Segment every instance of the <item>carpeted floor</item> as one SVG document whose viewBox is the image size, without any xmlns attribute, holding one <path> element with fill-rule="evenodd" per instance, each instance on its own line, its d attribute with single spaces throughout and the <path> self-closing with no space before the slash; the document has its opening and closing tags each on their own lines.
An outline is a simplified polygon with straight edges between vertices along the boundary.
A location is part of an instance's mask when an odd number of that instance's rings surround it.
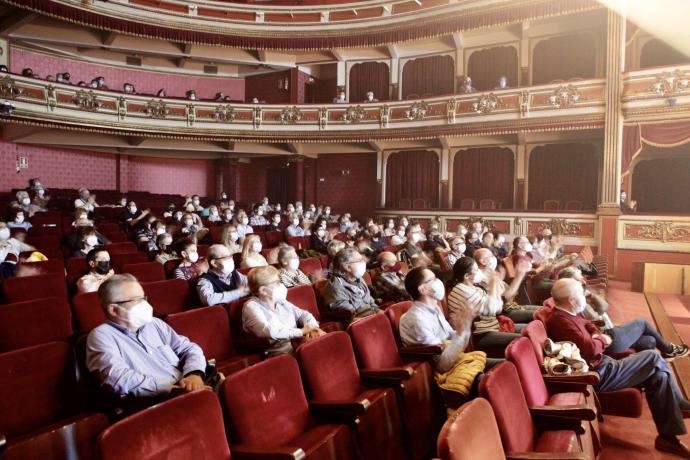
<svg viewBox="0 0 690 460">
<path fill-rule="evenodd" d="M 637 419 L 607 416 L 602 426 L 602 439 L 604 447 L 600 456 L 600 460 L 617 460 L 621 459 L 630 460 L 670 460 L 679 458 L 674 456 L 660 453 L 654 449 L 654 440 L 656 436 L 656 430 L 649 411 L 645 404 L 645 410 L 641 418 Z M 642 318 L 653 322 L 643 294 L 630 292 L 630 283 L 612 282 L 607 292 L 612 320 L 617 324 L 636 318 Z M 674 296 L 660 295 L 666 311 L 673 322 L 678 333 L 686 343 L 690 344 L 690 295 L 683 298 Z M 681 438 L 686 445 L 690 445 L 690 435 L 686 435 Z M 690 420 L 686 420 L 686 426 L 690 429 Z"/>
</svg>

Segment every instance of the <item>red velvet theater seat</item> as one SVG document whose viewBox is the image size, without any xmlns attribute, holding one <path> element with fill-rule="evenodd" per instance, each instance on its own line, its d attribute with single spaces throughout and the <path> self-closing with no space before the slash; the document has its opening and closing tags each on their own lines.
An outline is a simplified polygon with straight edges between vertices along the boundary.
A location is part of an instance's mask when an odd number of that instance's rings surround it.
<svg viewBox="0 0 690 460">
<path fill-rule="evenodd" d="M 67 291 L 65 275 L 61 273 L 53 273 L 49 274 L 23 277 L 16 277 L 5 279 L 2 286 L 8 303 L 12 303 L 50 297 L 62 297 L 67 299 L 68 295 Z"/>
<path fill-rule="evenodd" d="M 71 312 L 67 299 L 58 297 L 39 299 L 3 305 L 0 305 L 0 352 L 9 351 L 34 345 L 54 341 L 68 341 L 73 334 Z"/>
<path fill-rule="evenodd" d="M 7 447 L 2 456 L 3 459 L 54 459 L 77 458 L 90 459 L 97 436 L 108 424 L 105 414 L 82 414 L 80 402 L 76 394 L 75 374 L 69 344 L 62 342 L 51 342 L 0 354 L 0 434 L 7 438 Z"/>
<path fill-rule="evenodd" d="M 293 356 L 283 355 L 257 364 L 228 376 L 221 386 L 220 395 L 226 414 L 233 459 L 295 459 L 302 458 L 310 460 L 354 460 L 350 430 L 343 424 L 329 424 L 317 425 L 310 413 L 301 380 L 298 366 Z"/>
<path fill-rule="evenodd" d="M 196 305 L 193 294 L 187 281 L 180 279 L 173 279 L 161 281 L 141 283 L 149 302 L 154 309 L 154 315 L 158 317 L 163 317 L 169 314 L 177 313 L 190 308 Z"/>
<path fill-rule="evenodd" d="M 385 314 L 390 322 L 394 335 L 396 341 L 400 346 L 402 345 L 399 333 L 399 328 L 400 318 L 410 309 L 412 305 L 412 301 L 403 301 L 397 303 L 390 306 L 385 310 Z"/>
<path fill-rule="evenodd" d="M 515 366 L 509 362 L 504 362 L 492 368 L 480 382 L 480 394 L 490 402 L 495 415 L 501 436 L 504 451 L 519 453 L 525 452 L 560 453 L 576 452 L 590 454 L 591 440 L 582 440 L 575 431 L 581 425 L 579 421 L 565 420 L 547 416 L 542 417 L 531 414 L 523 393 Z"/>
<path fill-rule="evenodd" d="M 134 252 L 132 253 L 119 253 L 110 255 L 111 265 L 117 273 L 124 273 L 124 266 L 132 264 L 139 264 L 149 262 L 149 259 L 147 254 L 143 252 Z"/>
<path fill-rule="evenodd" d="M 118 243 L 112 243 L 106 245 L 106 249 L 112 258 L 113 255 L 120 254 L 137 253 L 137 246 L 132 242 L 120 242 Z"/>
<path fill-rule="evenodd" d="M 312 258 L 301 259 L 300 262 L 299 269 L 303 272 L 308 276 L 310 276 L 317 272 L 321 271 L 322 269 L 320 258 L 316 257 L 310 257 Z"/>
<path fill-rule="evenodd" d="M 340 322 L 321 322 L 321 317 L 313 288 L 311 285 L 295 286 L 288 289 L 287 300 L 297 306 L 309 312 L 319 321 L 321 329 L 327 332 L 343 329 L 343 324 Z"/>
<path fill-rule="evenodd" d="M 283 231 L 269 231 L 265 233 L 266 242 L 268 247 L 272 248 L 280 245 L 280 244 L 285 242 L 285 237 Z"/>
<path fill-rule="evenodd" d="M 221 407 L 215 394 L 206 389 L 182 395 L 141 411 L 118 422 L 105 430 L 98 439 L 98 452 L 100 460 L 119 460 L 126 459 L 149 460 L 185 460 L 189 459 L 210 460 L 227 460 L 231 459 L 230 450 L 226 439 Z"/>
<path fill-rule="evenodd" d="M 597 396 L 599 400 L 603 414 L 637 418 L 641 416 L 643 406 L 643 396 L 640 390 L 633 388 L 626 388 L 626 389 L 604 392 L 597 392 Z M 543 344 L 547 337 L 546 331 L 543 322 L 535 320 L 529 323 L 522 331 L 522 335 L 526 337 L 530 340 L 537 362 L 544 363 Z M 598 382 L 592 382 L 589 376 L 579 376 L 572 374 L 568 376 L 568 381 L 596 384 Z M 542 372 L 545 372 L 542 367 Z"/>
<path fill-rule="evenodd" d="M 57 273 L 65 276 L 65 268 L 64 263 L 62 259 L 50 259 L 45 261 L 35 262 L 20 262 L 17 266 L 18 271 L 24 269 L 28 269 L 37 274 L 42 274 Z"/>
<path fill-rule="evenodd" d="M 389 321 L 384 314 L 380 313 L 362 319 L 351 324 L 348 329 L 357 354 L 361 375 L 380 380 L 382 385 L 389 386 L 396 389 L 398 399 L 401 403 L 402 413 L 410 455 L 413 460 L 428 458 L 433 447 L 437 428 L 441 422 L 441 404 L 434 391 L 434 380 L 431 365 L 427 362 L 412 362 L 405 364 L 399 354 Z"/>
<path fill-rule="evenodd" d="M 89 267 L 85 257 L 73 257 L 66 260 L 65 264 L 67 271 L 67 284 L 73 287 L 78 279 L 89 271 Z"/>
<path fill-rule="evenodd" d="M 437 355 L 443 352 L 443 347 L 434 345 L 430 346 L 416 345 L 403 347 L 400 337 L 399 328 L 400 318 L 409 310 L 412 305 L 412 301 L 404 301 L 392 305 L 387 308 L 384 313 L 388 319 L 392 329 L 395 340 L 400 350 L 400 353 L 404 361 L 431 361 Z"/>
<path fill-rule="evenodd" d="M 207 360 L 215 359 L 218 371 L 228 375 L 260 361 L 261 357 L 257 354 L 239 355 L 234 351 L 227 312 L 220 306 L 210 306 L 179 313 L 168 315 L 165 321 L 179 334 L 185 336 L 201 347 Z"/>
<path fill-rule="evenodd" d="M 334 332 L 303 344 L 297 350 L 296 354 L 302 368 L 306 386 L 311 397 L 312 405 L 332 417 L 337 417 L 349 423 L 354 428 L 362 460 L 397 460 L 409 458 L 403 446 L 403 437 L 396 395 L 393 389 L 366 389 L 357 366 L 351 340 L 346 332 Z"/>
<path fill-rule="evenodd" d="M 101 307 L 97 291 L 96 292 L 80 293 L 75 295 L 72 300 L 72 305 L 78 330 L 82 333 L 86 333 L 98 326 L 106 320 L 105 315 Z"/>
<path fill-rule="evenodd" d="M 164 281 L 166 279 L 163 265 L 157 262 L 154 261 L 150 262 L 126 264 L 122 267 L 122 273 L 128 273 L 136 277 L 140 283 L 160 281 Z"/>
<path fill-rule="evenodd" d="M 437 444 L 437 455 L 442 460 L 505 460 L 506 456 L 502 448 L 500 435 L 493 411 L 488 401 L 482 398 L 476 398 L 460 407 L 445 423 L 439 434 Z"/>
</svg>

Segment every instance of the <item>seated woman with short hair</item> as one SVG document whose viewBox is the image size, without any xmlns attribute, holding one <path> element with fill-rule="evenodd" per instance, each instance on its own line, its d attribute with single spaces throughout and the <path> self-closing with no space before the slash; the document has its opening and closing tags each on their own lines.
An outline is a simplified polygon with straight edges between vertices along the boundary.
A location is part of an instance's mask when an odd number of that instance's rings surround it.
<svg viewBox="0 0 690 460">
<path fill-rule="evenodd" d="M 268 265 L 268 263 L 261 253 L 262 245 L 259 235 L 251 234 L 246 237 L 243 244 L 241 268 L 248 268 L 259 267 Z"/>
<path fill-rule="evenodd" d="M 288 288 L 303 285 L 310 285 L 312 284 L 308 276 L 299 269 L 300 260 L 294 248 L 287 245 L 281 245 L 278 254 L 278 261 L 281 266 L 279 273 L 282 284 Z"/>
<path fill-rule="evenodd" d="M 298 307 L 286 300 L 287 289 L 281 282 L 278 270 L 271 266 L 256 268 L 250 271 L 248 277 L 249 288 L 254 296 L 245 303 L 242 312 L 242 319 L 243 329 L 257 337 L 268 340 L 269 346 L 264 352 L 267 357 L 293 353 L 294 349 L 291 341 L 295 339 L 310 340 L 325 334 L 319 327 L 319 323 L 312 314 Z"/>
</svg>

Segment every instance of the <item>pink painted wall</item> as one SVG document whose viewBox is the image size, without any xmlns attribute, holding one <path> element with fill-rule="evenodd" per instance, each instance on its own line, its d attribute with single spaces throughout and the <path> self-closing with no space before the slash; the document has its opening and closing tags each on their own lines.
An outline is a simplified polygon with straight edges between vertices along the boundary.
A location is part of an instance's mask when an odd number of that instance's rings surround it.
<svg viewBox="0 0 690 460">
<path fill-rule="evenodd" d="M 51 148 L 0 141 L 0 191 L 9 191 L 14 188 L 25 188 L 30 178 L 39 177 L 48 188 L 76 188 L 83 187 L 99 189 L 116 189 L 116 155 L 76 150 Z M 214 160 L 187 160 L 135 157 L 123 156 L 121 162 L 121 191 L 148 191 L 152 193 L 214 195 L 215 183 Z M 29 168 L 17 174 L 15 168 L 17 155 L 28 157 Z"/>
<path fill-rule="evenodd" d="M 206 99 L 212 99 L 219 90 L 234 100 L 244 100 L 245 90 L 245 82 L 243 78 L 213 77 L 201 77 L 153 72 L 122 67 L 115 67 L 59 58 L 14 48 L 10 48 L 10 70 L 14 73 L 21 73 L 22 69 L 29 67 L 42 78 L 49 74 L 53 75 L 67 71 L 71 74 L 71 79 L 75 84 L 81 81 L 89 82 L 94 78 L 100 76 L 105 77 L 106 83 L 111 89 L 121 91 L 124 83 L 132 83 L 139 94 L 155 94 L 161 88 L 165 88 L 168 96 L 173 97 L 185 97 L 185 92 L 191 89 L 195 89 L 199 98 Z"/>
</svg>

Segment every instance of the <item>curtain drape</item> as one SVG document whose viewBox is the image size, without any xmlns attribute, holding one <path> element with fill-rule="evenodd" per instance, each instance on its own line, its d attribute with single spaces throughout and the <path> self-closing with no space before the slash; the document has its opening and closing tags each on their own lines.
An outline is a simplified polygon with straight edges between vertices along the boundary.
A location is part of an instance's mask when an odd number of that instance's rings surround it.
<svg viewBox="0 0 690 460">
<path fill-rule="evenodd" d="M 640 161 L 635 167 L 633 173 L 631 198 L 638 202 L 638 212 L 652 213 L 657 212 L 675 212 L 690 213 L 690 187 L 688 187 L 688 179 L 690 175 L 690 158 L 663 158 Z"/>
<path fill-rule="evenodd" d="M 631 164 L 635 157 L 642 151 L 643 143 L 659 147 L 673 147 L 685 144 L 690 142 L 690 120 L 679 122 L 669 123 L 625 125 L 623 131 L 623 140 L 621 166 L 622 174 L 625 175 L 629 173 Z"/>
<path fill-rule="evenodd" d="M 289 170 L 286 168 L 270 168 L 266 170 L 266 195 L 272 203 L 285 203 L 289 201 L 289 182 L 291 182 L 289 178 L 290 174 Z"/>
<path fill-rule="evenodd" d="M 473 52 L 468 60 L 467 75 L 472 78 L 473 86 L 480 91 L 492 90 L 498 86 L 499 77 L 506 76 L 510 87 L 514 87 L 518 86 L 518 75 L 519 69 L 518 56 L 516 48 L 507 46 L 486 49 Z"/>
<path fill-rule="evenodd" d="M 584 210 L 592 210 L 596 208 L 597 199 L 598 167 L 597 159 L 593 145 L 572 143 L 568 144 L 553 144 L 535 147 L 532 151 L 529 160 L 528 183 L 528 209 L 543 209 L 544 200 L 558 200 L 563 210 L 567 201 L 574 200 L 582 201 Z"/>
<path fill-rule="evenodd" d="M 532 83 L 536 85 L 547 83 L 557 80 L 567 80 L 575 78 L 594 78 L 596 70 L 596 41 L 590 34 L 578 34 L 551 38 L 539 42 L 534 48 L 532 61 Z"/>
<path fill-rule="evenodd" d="M 481 199 L 491 199 L 500 204 L 502 209 L 511 209 L 513 205 L 514 175 L 514 161 L 513 152 L 509 149 L 496 147 L 476 148 L 460 151 L 454 156 L 453 171 L 453 208 L 459 208 L 462 199 L 473 199 L 477 207 Z"/>
<path fill-rule="evenodd" d="M 404 64 L 402 78 L 403 98 L 407 98 L 411 95 L 416 95 L 420 97 L 427 95 L 439 96 L 453 93 L 454 89 L 454 62 L 452 56 L 433 56 L 411 60 Z"/>
<path fill-rule="evenodd" d="M 373 91 L 376 99 L 380 101 L 388 100 L 389 86 L 389 67 L 385 63 L 373 62 L 366 62 L 353 65 L 349 75 L 349 101 L 352 103 L 359 103 L 365 100 L 367 91 Z"/>
<path fill-rule="evenodd" d="M 401 201 L 409 202 L 411 208 L 437 208 L 439 197 L 439 159 L 435 152 L 421 150 L 417 151 L 402 151 L 391 154 L 387 159 L 386 172 L 386 207 L 399 208 Z M 421 206 L 421 200 L 425 202 L 425 206 Z"/>
</svg>

